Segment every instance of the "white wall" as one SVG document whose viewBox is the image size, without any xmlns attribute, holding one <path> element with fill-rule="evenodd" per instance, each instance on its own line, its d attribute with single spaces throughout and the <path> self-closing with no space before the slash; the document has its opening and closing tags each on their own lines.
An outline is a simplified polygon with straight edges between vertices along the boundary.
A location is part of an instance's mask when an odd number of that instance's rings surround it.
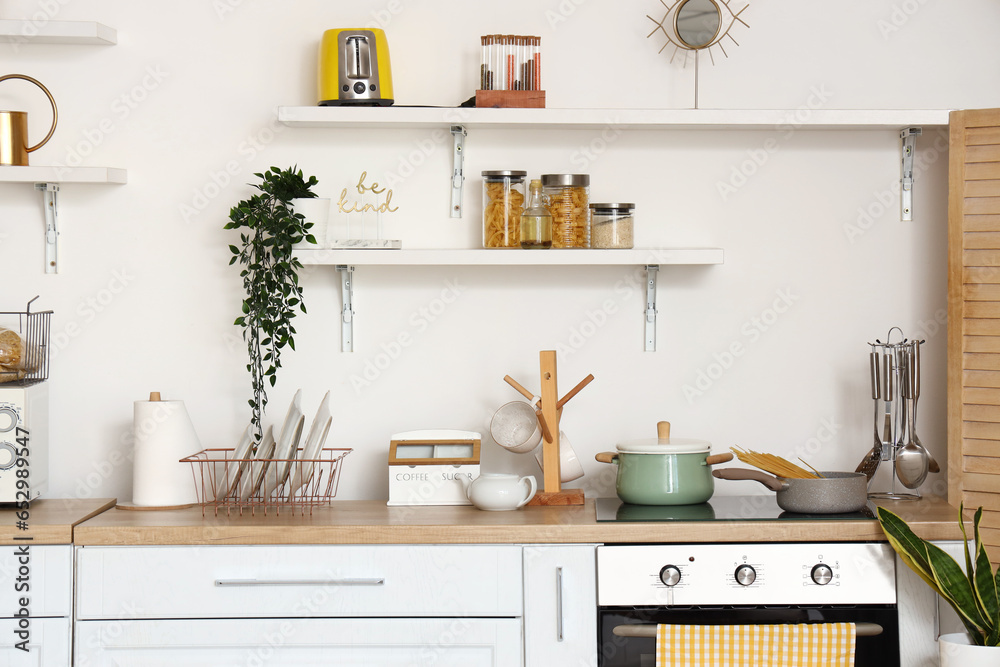
<svg viewBox="0 0 1000 667">
<path fill-rule="evenodd" d="M 402 430 L 437 427 L 483 431 L 485 469 L 538 472 L 532 458 L 510 455 L 489 442 L 487 422 L 496 406 L 518 397 L 501 379 L 508 374 L 536 388 L 538 350 L 558 348 L 562 390 L 592 372 L 597 380 L 568 405 L 563 424 L 585 464 L 587 495 L 613 495 L 613 468 L 592 460 L 620 440 L 653 435 L 657 419 L 671 420 L 674 434 L 805 458 L 818 468 L 852 468 L 872 444 L 866 345 L 894 326 L 925 337 L 921 440 L 945 464 L 946 155 L 935 132 L 921 137 L 914 222 L 897 220 L 898 139 L 893 132 L 851 132 L 624 132 L 584 168 L 592 175 L 592 199 L 637 202 L 637 246 L 702 245 L 724 247 L 725 265 L 661 270 L 658 352 L 642 352 L 641 291 L 622 286 L 637 274 L 620 268 L 561 269 L 433 268 L 358 269 L 356 292 L 356 352 L 339 352 L 339 281 L 334 269 L 308 270 L 303 280 L 309 315 L 298 319 L 297 352 L 287 354 L 266 421 L 279 422 L 295 389 L 304 388 L 307 412 L 331 389 L 334 398 L 331 444 L 350 447 L 339 498 L 386 498 L 388 436 Z M 222 228 L 231 205 L 250 194 L 252 172 L 295 163 L 320 179 L 319 194 L 334 197 L 363 171 L 389 179 L 407 159 L 422 162 L 413 175 L 396 183 L 388 233 L 410 247 L 475 247 L 480 239 L 480 170 L 515 167 L 532 173 L 581 171 L 581 152 L 601 133 L 472 131 L 467 141 L 466 217 L 448 218 L 450 147 L 425 131 L 294 130 L 275 124 L 276 106 L 313 104 L 317 46 L 323 29 L 364 25 L 381 15 L 390 43 L 398 103 L 457 105 L 476 88 L 479 35 L 493 31 L 542 35 L 549 107 L 691 107 L 694 72 L 655 54 L 662 43 L 645 37 L 662 6 L 657 0 L 611 3 L 577 0 L 469 4 L 455 0 L 360 0 L 349 3 L 180 0 L 166 5 L 108 0 L 77 2 L 10 0 L 0 7 L 3 17 L 101 21 L 119 29 L 119 44 L 113 47 L 0 44 L 2 70 L 29 73 L 49 85 L 60 106 L 60 126 L 51 143 L 30 156 L 34 165 L 72 162 L 128 168 L 127 186 L 64 185 L 61 195 L 61 270 L 44 276 L 41 202 L 29 185 L 0 184 L 0 308 L 15 309 L 36 293 L 55 314 L 51 381 L 52 496 L 131 496 L 131 465 L 108 465 L 129 452 L 132 402 L 155 390 L 185 401 L 205 446 L 232 447 L 248 420 L 249 380 L 239 330 L 240 278 L 227 264 L 233 235 Z M 938 1 L 816 3 L 752 1 L 728 58 L 700 70 L 702 108 L 968 108 L 996 106 L 1000 58 L 994 47 L 1000 8 L 985 0 L 954 5 Z M 23 83 L 0 85 L 0 108 L 30 109 L 33 136 L 47 120 L 44 98 Z M 770 139 L 780 146 L 737 192 L 722 197 L 719 188 Z M 351 384 L 404 331 L 414 340 L 368 387 Z M 746 348 L 699 397 L 684 395 L 738 341 Z M 461 287 L 460 297 L 425 328 L 419 316 L 451 281 Z M 609 299 L 617 310 L 598 328 L 587 324 Z M 859 236 L 847 233 L 869 207 L 877 213 Z M 720 493 L 756 493 L 756 484 L 719 484 Z M 770 320 L 778 294 L 792 295 L 787 311 Z M 217 188 L 229 161 L 239 173 Z M 945 491 L 942 474 L 926 490 Z"/>
</svg>

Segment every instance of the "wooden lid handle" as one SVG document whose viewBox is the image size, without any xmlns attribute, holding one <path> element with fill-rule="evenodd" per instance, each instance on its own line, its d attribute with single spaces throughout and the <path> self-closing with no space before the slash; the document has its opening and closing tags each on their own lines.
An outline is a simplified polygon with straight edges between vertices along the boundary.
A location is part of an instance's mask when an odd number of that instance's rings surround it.
<svg viewBox="0 0 1000 667">
<path fill-rule="evenodd" d="M 161 401 L 161 396 L 160 392 L 150 392 L 150 395 L 149 400 L 152 401 Z"/>
<path fill-rule="evenodd" d="M 670 423 L 666 421 L 661 421 L 657 423 L 657 430 L 658 438 L 665 439 L 670 439 Z"/>
</svg>

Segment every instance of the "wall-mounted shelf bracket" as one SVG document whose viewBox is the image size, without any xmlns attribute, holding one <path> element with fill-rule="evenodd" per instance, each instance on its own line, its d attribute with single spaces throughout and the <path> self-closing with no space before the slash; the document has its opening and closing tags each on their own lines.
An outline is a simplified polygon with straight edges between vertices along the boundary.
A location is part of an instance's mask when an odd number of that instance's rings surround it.
<svg viewBox="0 0 1000 667">
<path fill-rule="evenodd" d="M 657 314 L 656 301 L 656 285 L 659 265 L 645 265 L 646 277 L 646 300 L 644 332 L 645 336 L 645 340 L 644 351 L 656 351 L 656 318 Z"/>
<path fill-rule="evenodd" d="M 913 164 L 915 149 L 915 139 L 922 134 L 922 127 L 911 127 L 899 131 L 902 144 L 901 167 L 901 221 L 912 221 L 913 193 Z"/>
<path fill-rule="evenodd" d="M 342 315 L 342 352 L 353 352 L 353 317 L 354 313 L 353 308 L 353 282 L 354 266 L 337 264 L 336 268 L 341 277 L 342 300 L 343 304 Z"/>
<path fill-rule="evenodd" d="M 461 125 L 452 125 L 450 129 L 453 137 L 453 167 L 451 209 L 451 218 L 462 218 L 462 211 L 464 176 L 464 142 L 467 135 L 465 127 Z"/>
<path fill-rule="evenodd" d="M 58 193 L 60 189 L 59 184 L 53 183 L 35 183 L 35 189 L 42 192 L 45 215 L 45 272 L 51 274 L 58 273 Z"/>
</svg>

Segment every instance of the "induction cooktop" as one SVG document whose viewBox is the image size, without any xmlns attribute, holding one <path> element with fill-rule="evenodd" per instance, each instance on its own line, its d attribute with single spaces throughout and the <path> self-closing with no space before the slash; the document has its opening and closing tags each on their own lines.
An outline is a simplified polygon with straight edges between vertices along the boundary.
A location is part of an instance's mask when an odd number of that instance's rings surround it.
<svg viewBox="0 0 1000 667">
<path fill-rule="evenodd" d="M 810 514 L 787 512 L 779 507 L 774 495 L 732 496 L 715 495 L 707 502 L 695 505 L 651 506 L 625 504 L 618 498 L 597 498 L 596 503 L 596 521 L 646 522 L 681 521 L 709 521 L 840 520 L 876 520 L 875 507 L 870 501 L 866 507 L 857 512 L 838 514 Z"/>
</svg>

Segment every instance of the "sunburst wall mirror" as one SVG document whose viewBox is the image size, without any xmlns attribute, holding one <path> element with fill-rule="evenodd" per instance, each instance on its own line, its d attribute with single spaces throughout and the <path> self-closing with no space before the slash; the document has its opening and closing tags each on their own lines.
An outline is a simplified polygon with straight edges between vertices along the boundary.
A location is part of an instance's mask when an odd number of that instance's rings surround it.
<svg viewBox="0 0 1000 667">
<path fill-rule="evenodd" d="M 722 41 L 727 39 L 735 45 L 739 45 L 731 33 L 737 23 L 750 28 L 741 15 L 750 5 L 745 3 L 736 13 L 731 7 L 731 0 L 659 0 L 666 10 L 662 19 L 646 16 L 656 25 L 646 38 L 662 33 L 667 40 L 657 53 L 662 53 L 671 46 L 670 62 L 674 62 L 678 54 L 682 55 L 685 68 L 689 54 L 693 54 L 695 73 L 694 108 L 698 108 L 699 52 L 707 51 L 713 66 L 716 60 L 712 48 L 717 48 L 724 56 L 729 58 Z"/>
</svg>

